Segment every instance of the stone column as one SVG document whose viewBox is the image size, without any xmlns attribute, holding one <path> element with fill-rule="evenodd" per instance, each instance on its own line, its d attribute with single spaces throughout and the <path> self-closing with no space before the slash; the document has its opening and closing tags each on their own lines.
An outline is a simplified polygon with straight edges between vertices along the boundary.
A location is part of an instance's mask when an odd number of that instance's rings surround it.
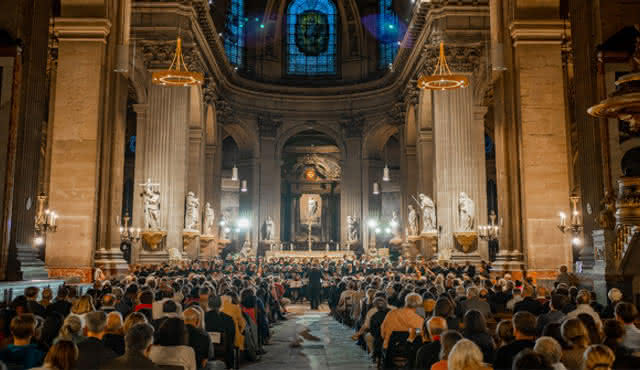
<svg viewBox="0 0 640 370">
<path fill-rule="evenodd" d="M 240 248 L 246 239 L 249 241 L 254 252 L 257 251 L 259 215 L 259 191 L 260 189 L 258 185 L 259 171 L 258 159 L 254 158 L 241 160 L 238 162 L 239 178 L 241 184 L 242 180 L 247 180 L 248 192 L 240 192 L 239 199 L 239 217 L 246 217 L 250 222 L 249 235 L 244 235 L 243 239 L 239 241 Z"/>
<path fill-rule="evenodd" d="M 440 91 L 434 92 L 434 116 L 436 201 L 438 224 L 443 228 L 439 236 L 439 251 L 452 251 L 452 258 L 467 260 L 476 260 L 481 257 L 487 258 L 487 243 L 478 241 L 478 251 L 467 254 L 458 251 L 453 233 L 460 231 L 458 205 L 460 192 L 465 192 L 475 202 L 475 220 L 474 231 L 477 231 L 477 225 L 486 223 L 487 216 L 486 203 L 486 184 L 484 146 L 484 126 L 477 127 L 474 121 L 473 92 L 470 88 L 447 91 Z"/>
<path fill-rule="evenodd" d="M 51 146 L 50 207 L 60 215 L 58 231 L 49 236 L 46 253 L 46 262 L 50 277 L 67 276 L 76 276 L 85 281 L 92 281 L 93 254 L 96 246 L 98 179 L 101 139 L 99 134 L 103 116 L 101 108 L 103 104 L 105 65 L 105 47 L 111 24 L 106 18 L 58 18 L 54 27 L 59 41 L 59 52 Z M 83 98 L 78 99 L 80 91 Z"/>
<path fill-rule="evenodd" d="M 160 227 L 168 233 L 161 252 L 153 252 L 143 249 L 140 254 L 141 262 L 158 262 L 166 258 L 167 248 L 176 248 L 182 252 L 183 247 L 182 234 L 184 227 L 184 214 L 188 161 L 187 147 L 188 139 L 188 89 L 181 87 L 168 87 L 151 85 L 149 89 L 149 104 L 147 121 L 145 125 L 137 127 L 137 138 L 144 137 L 144 141 L 138 144 L 136 160 L 140 155 L 142 168 L 136 162 L 136 174 L 141 173 L 143 182 L 150 178 L 153 183 L 160 183 Z M 136 189 L 138 195 L 140 188 L 137 182 Z"/>
<path fill-rule="evenodd" d="M 522 238 L 526 252 L 529 275 L 540 278 L 546 275 L 554 276 L 559 265 L 572 263 L 572 253 L 568 235 L 564 235 L 557 230 L 559 210 L 568 214 L 570 189 L 569 183 L 568 144 L 564 92 L 566 87 L 564 83 L 561 50 L 561 43 L 564 26 L 563 21 L 535 20 L 522 21 L 513 22 L 510 28 L 513 42 L 513 69 L 516 81 L 514 95 L 519 97 L 515 105 L 515 115 L 520 123 L 516 131 L 519 144 L 519 173 L 513 174 L 519 177 L 521 185 L 520 197 L 521 209 Z"/>
<path fill-rule="evenodd" d="M 262 228 L 268 217 L 272 217 L 274 224 L 274 240 L 280 240 L 280 215 L 281 207 L 280 203 L 281 197 L 281 172 L 280 165 L 276 151 L 276 142 L 275 137 L 277 125 L 270 120 L 258 121 L 261 127 L 260 134 L 260 144 L 261 156 L 260 165 L 258 169 L 260 178 L 259 183 L 259 212 L 258 223 L 255 228 L 258 232 L 258 240 L 263 240 L 262 232 Z"/>
<path fill-rule="evenodd" d="M 343 153 L 342 166 L 341 200 L 340 199 L 341 219 L 340 232 L 342 245 L 346 245 L 348 238 L 348 230 L 346 226 L 348 216 L 353 216 L 357 218 L 360 224 L 360 236 L 359 240 L 364 244 L 362 228 L 366 227 L 366 220 L 364 220 L 362 209 L 362 201 L 363 197 L 362 190 L 362 170 L 363 166 L 362 155 L 362 138 L 360 134 L 350 133 L 345 141 L 346 145 L 346 153 Z"/>
<path fill-rule="evenodd" d="M 135 227 L 143 228 L 144 222 L 143 205 L 143 201 L 140 195 L 141 189 L 138 185 L 146 182 L 144 171 L 144 158 L 142 154 L 145 143 L 145 138 L 143 134 L 147 125 L 147 115 L 148 104 L 134 104 L 133 109 L 136 114 L 136 150 L 134 178 L 134 190 L 132 216 L 132 224 Z M 132 245 L 131 258 L 131 264 L 139 263 L 139 257 L 141 250 L 141 242 L 136 245 Z"/>
<path fill-rule="evenodd" d="M 434 155 L 433 126 L 432 91 L 428 90 L 421 90 L 419 94 L 419 99 L 417 123 L 417 133 L 416 154 L 418 174 L 417 183 L 417 192 L 425 194 L 433 198 Z"/>
<path fill-rule="evenodd" d="M 215 144 L 208 144 L 205 145 L 204 170 L 204 192 L 203 190 L 204 200 L 203 205 L 209 202 L 211 205 L 215 212 L 215 223 L 218 224 L 222 217 L 220 209 L 219 202 L 215 199 L 217 194 L 219 199 L 219 195 L 221 191 L 221 184 L 215 180 L 219 177 L 216 176 L 218 159 L 216 155 L 219 147 Z M 215 225 L 213 232 L 214 236 L 218 236 L 218 227 Z"/>
</svg>

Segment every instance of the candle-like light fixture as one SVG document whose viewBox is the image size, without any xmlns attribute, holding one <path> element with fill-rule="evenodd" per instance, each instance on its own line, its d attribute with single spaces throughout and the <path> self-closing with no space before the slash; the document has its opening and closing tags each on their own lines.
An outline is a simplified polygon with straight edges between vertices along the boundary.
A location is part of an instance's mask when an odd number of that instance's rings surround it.
<svg viewBox="0 0 640 370">
<path fill-rule="evenodd" d="M 559 212 L 560 222 L 557 226 L 560 231 L 564 233 L 570 232 L 574 235 L 574 239 L 578 238 L 578 234 L 583 230 L 582 219 L 581 215 L 578 209 L 578 203 L 580 199 L 578 196 L 570 196 L 571 207 L 569 224 L 567 224 L 567 214 L 563 212 Z M 574 240 L 573 244 L 577 244 Z"/>
<path fill-rule="evenodd" d="M 493 241 L 498 239 L 500 234 L 500 225 L 496 223 L 496 213 L 492 210 L 489 217 L 491 222 L 487 225 L 478 225 L 479 233 L 479 238 L 486 241 Z"/>
<path fill-rule="evenodd" d="M 139 242 L 141 238 L 141 229 L 132 227 L 131 223 L 131 219 L 127 212 L 124 217 L 122 222 L 118 216 L 116 219 L 116 223 L 119 228 L 119 232 L 121 243 L 125 243 L 130 244 Z"/>
<path fill-rule="evenodd" d="M 59 217 L 57 213 L 47 207 L 48 201 L 48 196 L 43 193 L 37 196 L 37 204 L 35 220 L 35 228 L 36 235 L 34 238 L 34 245 L 41 245 L 45 243 L 47 233 L 57 231 L 57 218 Z"/>
</svg>

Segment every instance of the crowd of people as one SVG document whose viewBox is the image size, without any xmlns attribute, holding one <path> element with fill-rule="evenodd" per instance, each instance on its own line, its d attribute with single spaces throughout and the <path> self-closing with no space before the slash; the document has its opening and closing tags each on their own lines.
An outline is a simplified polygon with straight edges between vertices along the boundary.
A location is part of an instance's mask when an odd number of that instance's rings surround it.
<svg viewBox="0 0 640 370">
<path fill-rule="evenodd" d="M 605 306 L 597 303 L 593 292 L 579 287 L 579 281 L 563 266 L 553 287 L 536 286 L 531 279 L 515 280 L 509 274 L 496 278 L 489 265 L 439 263 L 430 261 L 363 257 L 354 261 L 346 257 L 341 259 L 220 260 L 185 262 L 175 265 L 132 266 L 128 274 L 97 281 L 81 296 L 75 286 L 62 286 L 55 293 L 48 289 L 28 288 L 0 311 L 0 361 L 10 369 L 198 369 L 237 368 L 240 362 L 258 361 L 271 339 L 273 325 L 287 318 L 287 304 L 308 300 L 313 310 L 326 301 L 331 314 L 339 321 L 354 328 L 353 340 L 382 368 L 473 370 L 478 369 L 640 369 L 640 330 L 633 324 L 638 312 L 633 304 L 625 300 L 618 289 L 611 289 Z"/>
</svg>

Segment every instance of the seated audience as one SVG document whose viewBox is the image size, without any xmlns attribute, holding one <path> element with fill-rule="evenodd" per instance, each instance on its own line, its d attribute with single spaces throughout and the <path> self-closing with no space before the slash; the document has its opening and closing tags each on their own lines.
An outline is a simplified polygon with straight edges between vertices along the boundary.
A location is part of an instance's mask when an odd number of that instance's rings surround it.
<svg viewBox="0 0 640 370">
<path fill-rule="evenodd" d="M 611 319 L 606 319 L 603 324 L 603 329 L 604 337 L 603 344 L 610 348 L 614 353 L 615 357 L 615 361 L 613 365 L 613 369 L 640 369 L 640 357 L 634 356 L 631 350 L 623 346 L 623 339 L 625 331 L 623 324 L 617 320 Z"/>
<path fill-rule="evenodd" d="M 471 341 L 467 339 L 460 339 L 453 347 L 448 357 L 448 370 L 487 370 L 491 368 L 482 361 L 483 355 L 479 347 Z"/>
<path fill-rule="evenodd" d="M 381 327 L 381 334 L 383 339 L 383 348 L 387 348 L 392 332 L 409 332 L 409 341 L 413 341 L 415 338 L 416 329 L 421 329 L 423 326 L 424 319 L 416 313 L 416 309 L 423 304 L 421 296 L 415 293 L 410 293 L 405 298 L 405 305 L 403 308 L 399 308 L 392 310 L 387 314 Z"/>
<path fill-rule="evenodd" d="M 188 339 L 187 343 L 195 352 L 197 368 L 201 369 L 206 367 L 209 360 L 213 358 L 213 346 L 209 335 L 201 328 L 202 314 L 198 311 L 199 307 L 195 306 L 184 311 L 184 321 L 188 334 Z"/>
<path fill-rule="evenodd" d="M 519 352 L 527 348 L 531 349 L 535 346 L 536 332 L 536 319 L 534 315 L 526 311 L 522 311 L 515 314 L 512 319 L 514 330 L 515 341 L 498 349 L 495 355 L 494 369 L 511 369 L 514 358 Z"/>
<path fill-rule="evenodd" d="M 427 330 L 430 341 L 422 345 L 417 351 L 415 363 L 417 368 L 428 369 L 434 364 L 440 360 L 441 344 L 441 335 L 447 330 L 446 321 L 444 318 L 435 316 L 427 321 Z"/>
<path fill-rule="evenodd" d="M 463 339 L 461 334 L 456 331 L 448 330 L 442 334 L 441 340 L 441 344 L 439 354 L 439 361 L 433 364 L 430 369 L 433 370 L 448 370 L 448 358 L 451 351 L 457 342 Z"/>
<path fill-rule="evenodd" d="M 514 359 L 512 370 L 552 370 L 553 368 L 549 363 L 547 359 L 542 355 L 530 349 L 525 349 L 518 354 Z"/>
<path fill-rule="evenodd" d="M 107 321 L 105 329 L 105 333 L 102 339 L 103 343 L 112 350 L 119 356 L 123 355 L 125 353 L 125 349 L 124 334 L 122 318 L 121 313 L 117 311 L 113 311 L 107 314 Z"/>
<path fill-rule="evenodd" d="M 582 369 L 583 355 L 587 347 L 591 344 L 588 335 L 587 330 L 579 319 L 566 319 L 561 326 L 562 336 L 568 347 L 563 350 L 562 363 L 569 369 Z"/>
<path fill-rule="evenodd" d="M 566 370 L 566 367 L 562 364 L 561 360 L 562 356 L 562 347 L 554 338 L 550 337 L 544 337 L 544 336 L 537 339 L 533 350 L 543 356 L 551 366 L 555 370 Z"/>
<path fill-rule="evenodd" d="M 638 314 L 636 308 L 633 304 L 622 302 L 615 307 L 615 318 L 624 325 L 625 333 L 622 342 L 624 346 L 634 352 L 640 352 L 640 330 L 633 324 Z"/>
<path fill-rule="evenodd" d="M 584 353 L 583 358 L 584 367 L 581 369 L 588 370 L 605 370 L 610 369 L 614 362 L 615 357 L 613 352 L 609 347 L 602 345 L 598 344 L 589 346 Z"/>
<path fill-rule="evenodd" d="M 474 310 L 468 310 L 464 317 L 464 322 L 463 337 L 472 341 L 480 348 L 483 354 L 483 361 L 486 363 L 493 363 L 495 347 L 495 344 L 493 339 L 489 333 L 486 325 L 486 321 L 484 315 L 478 311 Z"/>
</svg>

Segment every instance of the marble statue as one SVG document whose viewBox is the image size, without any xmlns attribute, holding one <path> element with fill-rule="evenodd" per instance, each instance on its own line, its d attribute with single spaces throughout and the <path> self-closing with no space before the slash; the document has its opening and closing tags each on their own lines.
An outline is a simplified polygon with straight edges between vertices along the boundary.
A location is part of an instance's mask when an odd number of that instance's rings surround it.
<svg viewBox="0 0 640 370">
<path fill-rule="evenodd" d="M 264 225 L 263 236 L 263 240 L 270 241 L 274 240 L 274 224 L 273 220 L 271 216 L 269 216 L 265 221 Z"/>
<path fill-rule="evenodd" d="M 159 223 L 160 201 L 160 193 L 159 189 L 154 189 L 154 186 L 160 186 L 156 183 L 152 183 L 150 177 L 145 184 L 141 184 L 143 190 L 141 194 L 143 198 L 144 228 L 151 230 L 158 230 L 160 226 Z"/>
<path fill-rule="evenodd" d="M 474 202 L 465 192 L 461 192 L 459 196 L 458 211 L 459 209 L 459 226 L 461 231 L 473 231 L 475 223 L 475 206 Z"/>
<path fill-rule="evenodd" d="M 360 239 L 359 238 L 358 226 L 356 218 L 352 216 L 347 216 L 347 220 L 348 240 L 350 242 L 356 242 Z"/>
<path fill-rule="evenodd" d="M 422 211 L 423 219 L 422 217 L 423 224 L 422 233 L 424 233 L 436 231 L 437 227 L 436 218 L 435 206 L 433 200 L 429 197 L 421 193 L 419 196 L 419 205 Z"/>
<path fill-rule="evenodd" d="M 171 264 L 175 264 L 181 262 L 183 259 L 181 252 L 176 248 L 169 248 L 168 251 L 169 263 Z"/>
<path fill-rule="evenodd" d="M 199 223 L 199 208 L 200 204 L 198 199 L 193 192 L 188 192 L 186 199 L 185 225 L 185 230 L 196 230 Z"/>
<path fill-rule="evenodd" d="M 318 204 L 317 200 L 313 198 L 309 198 L 308 203 L 308 215 L 307 215 L 310 220 L 316 219 L 318 217 L 317 212 L 318 214 Z"/>
<path fill-rule="evenodd" d="M 417 236 L 418 234 L 418 216 L 416 211 L 414 207 L 411 204 L 407 207 L 409 208 L 408 219 L 408 235 L 411 236 Z"/>
<path fill-rule="evenodd" d="M 208 201 L 205 205 L 204 216 L 204 226 L 203 231 L 205 235 L 213 235 L 214 226 L 215 218 L 215 212 L 211 206 L 209 202 Z"/>
</svg>

